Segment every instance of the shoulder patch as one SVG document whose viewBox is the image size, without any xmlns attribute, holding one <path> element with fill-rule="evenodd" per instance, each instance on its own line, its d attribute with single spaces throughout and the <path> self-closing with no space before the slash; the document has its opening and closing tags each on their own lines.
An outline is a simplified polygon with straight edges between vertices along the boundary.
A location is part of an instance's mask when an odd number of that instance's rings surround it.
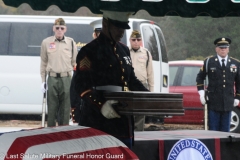
<svg viewBox="0 0 240 160">
<path fill-rule="evenodd" d="M 89 70 L 91 67 L 91 62 L 88 58 L 88 57 L 85 56 L 81 61 L 80 59 L 79 66 L 79 70 Z"/>
</svg>

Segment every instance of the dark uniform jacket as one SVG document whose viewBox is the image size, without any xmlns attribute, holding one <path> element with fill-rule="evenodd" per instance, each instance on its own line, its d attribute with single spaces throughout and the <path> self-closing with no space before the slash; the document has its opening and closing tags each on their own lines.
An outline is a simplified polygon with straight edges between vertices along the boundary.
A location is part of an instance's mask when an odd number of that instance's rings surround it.
<svg viewBox="0 0 240 160">
<path fill-rule="evenodd" d="M 226 68 L 224 69 L 223 70 L 220 62 L 217 56 L 218 55 L 209 57 L 207 73 L 206 70 L 206 63 L 208 58 L 204 61 L 204 65 L 200 70 L 196 78 L 198 91 L 199 90 L 204 90 L 204 81 L 206 77 L 207 74 L 208 76 L 208 85 L 206 93 L 208 98 L 207 100 L 208 108 L 212 110 L 219 111 L 231 111 L 233 108 L 234 99 L 240 99 L 240 66 L 239 61 L 228 56 Z"/>
<path fill-rule="evenodd" d="M 116 137 L 123 138 L 128 138 L 133 137 L 132 116 L 121 115 L 121 118 L 108 119 L 104 117 L 101 113 L 101 107 L 106 101 L 101 91 L 95 89 L 96 86 L 115 85 L 115 86 L 128 87 L 132 91 L 148 91 L 136 77 L 133 70 L 130 57 L 130 53 L 128 47 L 118 42 L 115 43 L 108 39 L 102 32 L 99 37 L 88 44 L 81 49 L 78 54 L 77 59 L 77 64 L 75 80 L 75 84 L 77 92 L 82 98 L 84 103 L 81 109 L 81 113 L 80 118 L 79 125 L 92 127 L 103 131 Z"/>
<path fill-rule="evenodd" d="M 75 89 L 75 83 L 74 78 L 75 80 L 76 71 L 74 70 L 72 79 L 70 87 L 70 99 L 71 105 L 72 119 L 74 123 L 78 123 L 79 121 L 80 110 L 81 102 L 81 98 L 77 93 Z"/>
</svg>

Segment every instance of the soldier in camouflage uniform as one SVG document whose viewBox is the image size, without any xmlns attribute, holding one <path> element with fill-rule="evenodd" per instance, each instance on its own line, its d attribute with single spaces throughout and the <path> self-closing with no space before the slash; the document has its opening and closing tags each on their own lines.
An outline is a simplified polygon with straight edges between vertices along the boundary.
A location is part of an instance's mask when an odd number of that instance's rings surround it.
<svg viewBox="0 0 240 160">
<path fill-rule="evenodd" d="M 107 86 L 111 85 L 112 87 L 121 88 L 122 91 L 148 91 L 136 77 L 134 73 L 131 61 L 130 54 L 128 47 L 119 42 L 123 36 L 125 29 L 129 29 L 128 20 L 129 13 L 108 11 L 103 11 L 102 30 L 98 38 L 89 43 L 80 50 L 77 57 L 77 62 L 75 82 L 76 84 L 76 90 L 83 100 L 84 103 L 81 109 L 79 125 L 92 127 L 98 129 L 116 137 L 126 144 L 130 149 L 132 146 L 134 128 L 133 127 L 133 116 L 120 115 L 113 109 L 112 104 L 117 102 L 113 100 L 106 100 L 102 93 L 98 88 L 102 86 Z"/>
<path fill-rule="evenodd" d="M 208 57 L 204 61 L 204 66 L 200 70 L 198 74 L 196 79 L 197 83 L 197 88 L 200 96 L 200 100 L 203 105 L 207 102 L 208 110 L 208 122 L 209 130 L 213 130 L 220 131 L 229 132 L 230 128 L 231 111 L 232 111 L 234 106 L 238 106 L 240 97 L 240 63 L 238 60 L 228 56 L 229 48 L 231 41 L 229 38 L 219 38 L 214 41 L 216 47 L 216 51 L 217 55 Z M 206 92 L 206 97 L 204 94 L 204 81 L 207 75 L 208 77 L 208 86 Z"/>
</svg>

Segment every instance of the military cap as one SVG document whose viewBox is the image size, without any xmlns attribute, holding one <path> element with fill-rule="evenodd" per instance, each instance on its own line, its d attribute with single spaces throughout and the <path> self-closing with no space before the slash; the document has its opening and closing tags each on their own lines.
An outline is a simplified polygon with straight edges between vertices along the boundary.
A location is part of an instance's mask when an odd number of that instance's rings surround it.
<svg viewBox="0 0 240 160">
<path fill-rule="evenodd" d="M 133 30 L 131 36 L 129 37 L 134 38 L 141 38 L 141 33 L 139 31 L 135 30 Z"/>
<path fill-rule="evenodd" d="M 228 38 L 217 38 L 214 42 L 214 43 L 216 46 L 221 48 L 222 47 L 229 47 L 230 43 L 231 45 L 231 40 Z"/>
<path fill-rule="evenodd" d="M 58 18 L 57 20 L 56 18 L 54 25 L 62 25 L 66 26 L 65 22 L 63 18 Z"/>
<path fill-rule="evenodd" d="M 102 19 L 97 20 L 93 21 L 89 24 L 93 27 L 94 32 L 95 31 L 101 31 L 102 29 Z"/>
<path fill-rule="evenodd" d="M 103 18 L 107 19 L 107 20 L 115 26 L 119 28 L 126 29 L 130 29 L 130 26 L 128 24 L 129 21 L 128 20 L 129 16 L 133 14 L 133 12 L 121 12 L 115 11 L 101 10 L 103 13 Z"/>
</svg>

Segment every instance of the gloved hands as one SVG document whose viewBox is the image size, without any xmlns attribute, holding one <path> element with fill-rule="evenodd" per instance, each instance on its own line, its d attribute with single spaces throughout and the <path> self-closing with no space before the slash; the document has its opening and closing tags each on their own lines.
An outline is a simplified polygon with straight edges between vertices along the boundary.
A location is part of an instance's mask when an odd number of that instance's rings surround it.
<svg viewBox="0 0 240 160">
<path fill-rule="evenodd" d="M 43 82 L 41 86 L 41 89 L 42 93 L 45 93 L 48 89 L 47 83 L 45 82 Z"/>
<path fill-rule="evenodd" d="M 202 105 L 205 105 L 206 102 L 205 97 L 204 90 L 199 90 L 198 92 L 200 96 L 200 100 Z"/>
<path fill-rule="evenodd" d="M 101 109 L 101 113 L 104 114 L 102 115 L 108 119 L 116 118 L 120 118 L 121 116 L 113 109 L 112 104 L 118 103 L 118 101 L 114 100 L 110 100 L 106 101 L 103 105 Z"/>
<path fill-rule="evenodd" d="M 239 102 L 239 100 L 238 99 L 234 99 L 234 105 L 233 103 L 234 107 L 238 106 Z"/>
</svg>

